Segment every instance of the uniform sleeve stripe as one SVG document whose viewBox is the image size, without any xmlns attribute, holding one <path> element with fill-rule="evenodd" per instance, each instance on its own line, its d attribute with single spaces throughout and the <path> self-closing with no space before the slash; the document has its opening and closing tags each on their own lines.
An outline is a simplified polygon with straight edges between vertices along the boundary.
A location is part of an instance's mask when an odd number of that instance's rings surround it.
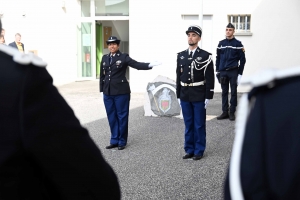
<svg viewBox="0 0 300 200">
<path fill-rule="evenodd" d="M 220 49 L 230 48 L 235 49 L 242 49 L 243 47 L 244 46 L 240 47 L 226 46 L 223 46 L 219 47 L 216 48 Z"/>
</svg>

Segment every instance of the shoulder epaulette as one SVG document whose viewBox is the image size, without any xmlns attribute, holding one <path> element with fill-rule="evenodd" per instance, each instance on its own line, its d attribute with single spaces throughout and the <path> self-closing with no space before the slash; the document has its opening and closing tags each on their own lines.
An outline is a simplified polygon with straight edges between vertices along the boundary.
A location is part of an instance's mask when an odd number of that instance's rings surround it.
<svg viewBox="0 0 300 200">
<path fill-rule="evenodd" d="M 20 64 L 25 65 L 33 64 L 34 66 L 41 67 L 46 67 L 47 65 L 47 63 L 45 62 L 39 57 L 33 54 L 27 54 L 19 52 L 18 50 L 9 46 L 4 45 L 0 45 L 0 51 L 1 51 L 11 56 L 15 62 Z"/>
<path fill-rule="evenodd" d="M 202 52 L 208 54 L 209 55 L 213 55 L 211 53 L 205 50 L 201 49 Z"/>
<path fill-rule="evenodd" d="M 129 54 L 127 53 L 120 52 L 116 55 L 121 56 L 122 55 L 129 56 Z"/>
<path fill-rule="evenodd" d="M 178 54 L 178 55 L 187 51 L 187 49 L 183 51 L 182 51 L 176 54 Z"/>
<path fill-rule="evenodd" d="M 300 67 L 292 67 L 294 68 L 280 69 L 265 69 L 260 71 L 256 74 L 252 75 L 253 76 L 243 77 L 241 80 L 241 84 L 245 85 L 249 85 L 253 87 L 267 86 L 273 83 L 274 81 L 284 79 L 286 78 L 300 76 Z"/>
</svg>

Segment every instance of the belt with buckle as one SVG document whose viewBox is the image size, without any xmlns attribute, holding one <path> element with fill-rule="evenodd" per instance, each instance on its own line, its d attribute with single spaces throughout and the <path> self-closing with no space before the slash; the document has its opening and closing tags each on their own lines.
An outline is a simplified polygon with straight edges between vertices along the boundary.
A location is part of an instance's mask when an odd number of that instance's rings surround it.
<svg viewBox="0 0 300 200">
<path fill-rule="evenodd" d="M 200 81 L 202 82 L 187 83 L 180 82 L 182 86 L 198 86 L 206 84 L 205 83 L 205 81 Z"/>
<path fill-rule="evenodd" d="M 238 68 L 238 66 L 236 66 L 232 67 L 226 68 L 226 72 L 227 71 L 233 70 Z"/>
</svg>

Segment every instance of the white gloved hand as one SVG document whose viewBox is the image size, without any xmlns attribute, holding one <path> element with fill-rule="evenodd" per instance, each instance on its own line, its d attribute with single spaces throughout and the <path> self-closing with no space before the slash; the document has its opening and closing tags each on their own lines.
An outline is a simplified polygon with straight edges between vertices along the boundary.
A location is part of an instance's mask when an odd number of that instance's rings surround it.
<svg viewBox="0 0 300 200">
<path fill-rule="evenodd" d="M 239 85 L 242 77 L 243 76 L 239 74 L 237 80 L 237 85 Z"/>
<path fill-rule="evenodd" d="M 205 99 L 205 109 L 206 109 L 209 103 L 210 99 Z"/>
<path fill-rule="evenodd" d="M 156 60 L 156 61 L 151 62 L 148 66 L 152 68 L 153 67 L 159 65 L 163 64 L 162 63 L 162 62 Z"/>
<path fill-rule="evenodd" d="M 100 92 L 100 98 L 103 98 L 103 92 Z"/>
<path fill-rule="evenodd" d="M 181 107 L 180 98 L 178 98 L 178 102 L 180 107 Z"/>
</svg>

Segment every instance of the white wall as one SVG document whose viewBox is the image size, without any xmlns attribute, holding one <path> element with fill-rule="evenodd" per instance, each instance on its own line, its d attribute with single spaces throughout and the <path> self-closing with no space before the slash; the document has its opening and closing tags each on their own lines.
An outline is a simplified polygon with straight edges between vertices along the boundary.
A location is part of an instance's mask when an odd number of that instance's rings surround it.
<svg viewBox="0 0 300 200">
<path fill-rule="evenodd" d="M 246 50 L 251 58 L 249 57 L 246 72 L 248 74 L 252 74 L 256 71 L 263 68 L 284 68 L 296 66 L 300 66 L 300 59 L 299 52 L 300 42 L 299 38 L 300 26 L 299 19 L 300 21 L 300 0 L 294 0 L 285 1 L 277 0 L 263 0 L 259 6 L 254 10 L 252 18 L 252 27 L 253 33 L 251 46 L 250 44 Z"/>
<path fill-rule="evenodd" d="M 251 18 L 253 13 L 253 12 L 262 0 L 221 0 L 203 0 L 203 15 L 212 15 L 213 24 L 213 28 L 211 33 L 212 35 L 212 50 L 214 65 L 216 60 L 216 49 L 218 44 L 221 40 L 225 39 L 225 30 L 228 23 L 228 19 L 227 16 L 231 14 L 235 15 L 236 14 L 251 14 Z M 249 62 L 252 58 L 248 48 L 252 45 L 253 41 L 253 36 L 236 36 L 237 39 L 241 41 L 244 46 L 246 50 L 246 62 L 244 74 L 247 74 L 247 68 L 250 68 Z M 215 79 L 215 92 L 221 92 L 221 87 L 219 83 Z M 238 88 L 238 92 L 243 92 L 247 90 L 247 88 L 240 86 Z M 202 31 L 207 31 L 206 29 Z M 253 23 L 250 24 L 253 25 Z M 202 39 L 205 40 L 205 38 Z"/>
<path fill-rule="evenodd" d="M 154 67 L 152 71 L 138 71 L 134 69 L 130 69 L 130 78 L 131 88 L 133 92 L 143 92 L 148 82 L 152 81 L 157 75 L 163 75 L 175 80 L 176 78 L 176 56 L 178 52 L 188 48 L 185 31 L 190 24 L 195 24 L 195 21 L 186 22 L 181 19 L 181 15 L 196 15 L 200 13 L 204 15 L 204 19 L 211 19 L 211 21 L 205 21 L 203 25 L 201 21 L 197 22 L 203 29 L 203 45 L 208 47 L 207 40 L 211 40 L 211 49 L 205 49 L 213 54 L 213 60 L 215 65 L 216 48 L 220 40 L 225 39 L 225 30 L 228 23 L 227 16 L 231 14 L 249 14 L 253 15 L 253 13 L 263 0 L 207 0 L 203 0 L 203 14 L 202 12 L 202 1 L 167 0 L 163 1 L 156 0 L 152 1 L 148 1 L 130 0 L 130 56 L 135 59 L 141 62 L 149 62 L 155 59 L 161 60 L 163 65 Z M 237 40 L 241 40 L 246 50 L 246 56 L 247 62 L 245 66 L 245 75 L 248 74 L 248 68 L 252 68 L 253 52 L 249 50 L 253 43 L 253 36 L 236 36 Z M 221 92 L 220 84 L 216 80 L 215 89 L 216 92 Z M 241 86 L 237 87 L 239 92 L 247 91 L 247 88 Z M 264 6 L 262 10 L 268 10 L 269 6 Z M 253 27 L 256 22 L 251 22 L 251 26 Z"/>
<path fill-rule="evenodd" d="M 206 30 L 211 32 L 209 38 L 212 42 L 212 51 L 215 64 L 215 50 L 219 41 L 225 38 L 225 28 L 228 22 L 227 15 L 232 14 L 251 14 L 251 28 L 252 36 L 235 36 L 242 41 L 246 51 L 246 61 L 244 76 L 249 75 L 262 68 L 269 67 L 282 68 L 300 65 L 300 59 L 298 55 L 300 23 L 298 23 L 300 16 L 300 0 L 283 1 L 279 0 L 147 0 L 129 0 L 129 34 L 130 56 L 140 62 L 150 62 L 154 60 L 161 60 L 163 64 L 147 71 L 130 70 L 130 76 L 131 88 L 133 92 L 144 92 L 147 84 L 159 75 L 163 75 L 175 80 L 176 74 L 176 59 L 177 53 L 188 48 L 187 39 L 185 32 L 189 24 L 197 24 L 202 25 L 202 21 L 193 21 L 187 22 L 182 20 L 181 15 L 200 15 L 211 16 L 212 24 L 203 23 L 203 40 L 208 39 Z M 72 82 L 77 79 L 77 47 L 77 23 L 80 19 L 80 0 L 65 0 L 65 8 L 61 8 L 63 0 L 0 0 L 0 12 L 4 14 L 2 18 L 3 26 L 6 30 L 5 38 L 7 43 L 13 42 L 15 33 L 19 32 L 22 36 L 22 41 L 25 45 L 25 50 L 38 50 L 38 55 L 48 62 L 48 70 L 53 77 L 56 85 Z M 220 85 L 216 84 L 215 91 L 221 91 Z M 237 91 L 245 91 L 240 86 Z"/>
<path fill-rule="evenodd" d="M 297 53 L 300 42 L 298 34 L 300 30 L 300 23 L 297 22 L 300 20 L 300 14 L 299 10 L 300 6 L 300 0 L 294 0 L 285 1 L 277 0 L 225 0 L 203 0 L 203 15 L 213 15 L 213 45 L 216 49 L 219 41 L 225 38 L 225 28 L 228 23 L 227 19 L 227 15 L 234 14 L 251 14 L 251 28 L 252 36 L 243 36 L 237 35 L 236 38 L 242 42 L 246 51 L 246 63 L 243 76 L 250 75 L 263 68 L 273 67 L 276 68 L 283 68 L 300 65 L 300 58 Z M 248 87 L 239 86 L 237 91 L 242 92 L 248 91 Z M 217 82 L 215 89 L 215 91 L 222 91 L 220 86 Z M 215 51 L 214 53 L 214 61 L 215 63 Z"/>
<path fill-rule="evenodd" d="M 152 70 L 140 71 L 134 69 L 130 69 L 130 84 L 132 92 L 145 92 L 146 90 L 147 83 L 152 81 L 159 75 L 166 76 L 174 80 L 176 79 L 176 63 L 177 53 L 188 48 L 186 32 L 188 25 L 182 23 L 181 15 L 188 14 L 199 14 L 201 10 L 201 6 L 202 0 L 189 0 L 188 4 L 186 0 L 154 0 L 148 1 L 134 0 L 130 0 L 129 7 L 130 12 L 129 29 L 130 33 L 129 38 L 130 52 L 130 56 L 134 59 L 141 62 L 150 62 L 157 59 L 163 62 L 163 64 L 159 66 L 155 66 Z"/>
<path fill-rule="evenodd" d="M 6 31 L 5 38 L 7 44 L 14 41 L 14 36 L 18 31 L 22 36 L 21 42 L 23 42 L 25 46 L 25 51 L 32 50 L 37 50 L 39 56 L 48 63 L 47 69 L 54 79 L 54 84 L 62 84 L 71 82 L 75 80 L 77 75 L 77 59 L 76 54 L 77 50 L 76 35 L 76 18 L 80 12 L 78 2 L 74 0 L 65 0 L 65 9 L 62 8 L 62 0 L 10 0 L 0 0 L 0 9 L 4 14 L 2 19 L 3 27 Z M 25 17 L 21 16 L 25 13 Z"/>
</svg>

